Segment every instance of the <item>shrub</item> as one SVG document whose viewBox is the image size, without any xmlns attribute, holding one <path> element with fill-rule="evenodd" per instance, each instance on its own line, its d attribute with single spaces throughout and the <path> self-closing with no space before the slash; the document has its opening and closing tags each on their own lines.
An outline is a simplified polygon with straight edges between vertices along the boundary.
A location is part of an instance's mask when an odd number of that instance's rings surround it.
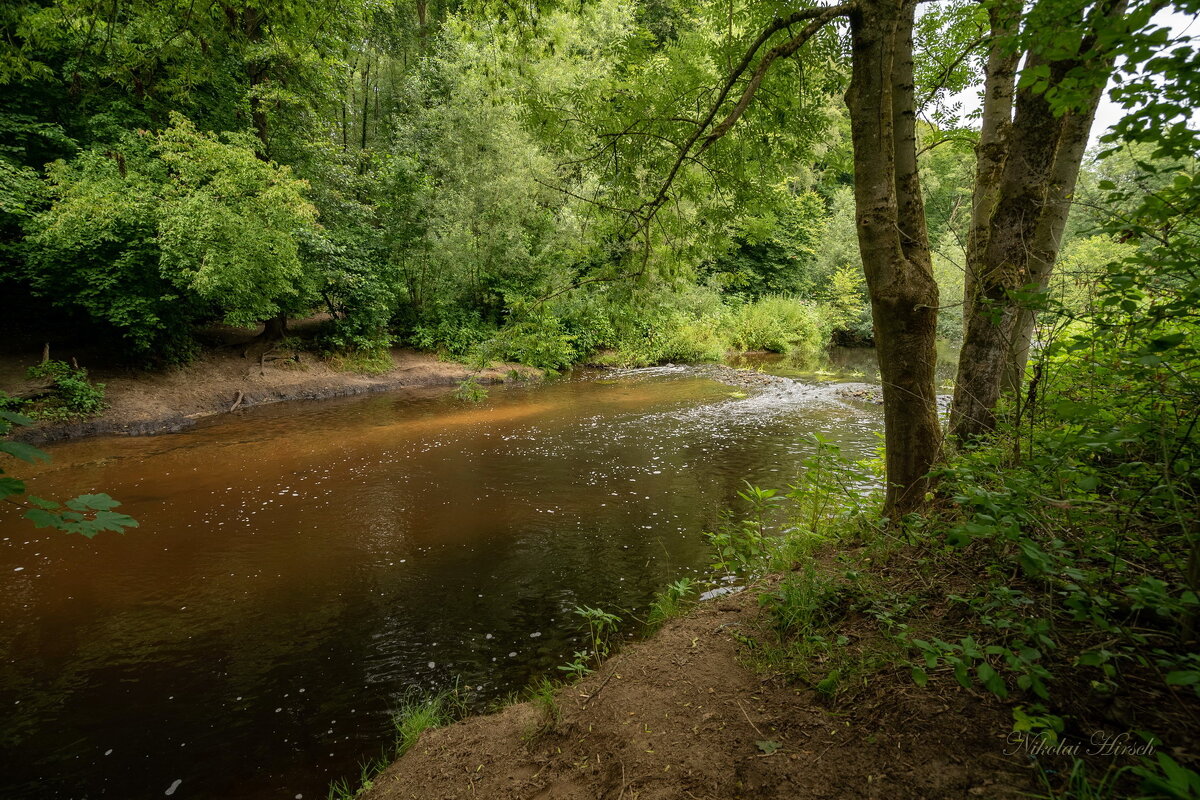
<svg viewBox="0 0 1200 800">
<path fill-rule="evenodd" d="M 37 403 L 32 410 L 32 416 L 44 419 L 61 420 L 98 414 L 106 407 L 104 400 L 104 383 L 94 384 L 88 380 L 86 369 L 75 367 L 62 361 L 48 360 L 28 368 L 28 377 L 35 379 L 51 378 L 50 397 Z"/>
<path fill-rule="evenodd" d="M 575 336 L 565 328 L 561 319 L 542 309 L 508 326 L 499 333 L 491 348 L 498 358 L 544 369 L 558 370 L 571 366 L 582 354 L 574 346 Z"/>
<path fill-rule="evenodd" d="M 422 349 L 435 351 L 452 357 L 463 358 L 495 335 L 495 328 L 486 324 L 474 311 L 450 305 L 436 305 L 423 310 L 408 339 L 411 344 Z"/>
<path fill-rule="evenodd" d="M 727 321 L 727 332 L 735 348 L 742 350 L 764 350 L 786 354 L 797 349 L 815 356 L 828 344 L 831 326 L 825 315 L 814 305 L 789 296 L 770 295 L 736 309 Z"/>
</svg>

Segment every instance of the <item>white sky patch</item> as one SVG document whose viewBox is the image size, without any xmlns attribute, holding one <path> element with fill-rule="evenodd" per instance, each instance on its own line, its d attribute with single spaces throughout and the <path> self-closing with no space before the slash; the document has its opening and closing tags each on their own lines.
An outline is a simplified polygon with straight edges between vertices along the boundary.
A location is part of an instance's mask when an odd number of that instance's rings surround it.
<svg viewBox="0 0 1200 800">
<path fill-rule="evenodd" d="M 1158 25 L 1169 27 L 1171 34 L 1171 40 L 1176 43 L 1183 37 L 1200 37 L 1200 18 L 1170 9 L 1166 9 L 1155 14 L 1152 21 Z M 1110 99 L 1109 94 L 1116 84 L 1111 80 L 1098 107 L 1088 146 L 1095 147 L 1099 138 L 1124 116 L 1125 110 Z M 965 119 L 981 107 L 983 86 L 981 82 L 959 93 L 945 98 L 946 105 L 951 107 L 960 102 L 960 119 Z M 1192 117 L 1193 125 L 1200 124 L 1200 109 L 1194 109 Z M 977 127 L 977 121 L 968 119 L 968 124 L 972 127 Z"/>
</svg>

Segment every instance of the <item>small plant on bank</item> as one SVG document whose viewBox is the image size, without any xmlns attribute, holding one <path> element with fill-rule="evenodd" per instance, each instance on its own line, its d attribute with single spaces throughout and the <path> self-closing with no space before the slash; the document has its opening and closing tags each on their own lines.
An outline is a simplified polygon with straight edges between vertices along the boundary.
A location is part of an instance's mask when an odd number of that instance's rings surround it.
<svg viewBox="0 0 1200 800">
<path fill-rule="evenodd" d="M 773 489 L 763 489 L 746 482 L 747 490 L 738 492 L 738 496 L 749 506 L 745 516 L 737 522 L 728 519 L 714 532 L 705 534 L 716 553 L 716 558 L 712 566 L 718 572 L 746 577 L 762 571 L 770 548 L 770 521 L 774 510 L 781 499 Z"/>
<path fill-rule="evenodd" d="M 26 409 L 30 416 L 36 419 L 63 421 L 95 415 L 105 410 L 104 393 L 105 385 L 101 383 L 94 384 L 87 378 L 87 370 L 62 361 L 46 360 L 29 368 L 26 373 L 30 379 L 50 380 L 48 397 L 28 403 Z"/>
<path fill-rule="evenodd" d="M 361 764 L 357 785 L 347 779 L 340 779 L 331 783 L 327 796 L 329 800 L 353 800 L 372 788 L 375 778 L 392 763 L 415 745 L 423 732 L 448 724 L 467 713 L 457 686 L 433 695 L 424 695 L 414 692 L 404 698 L 392 716 L 394 739 L 392 746 L 383 750 L 378 756 Z"/>
<path fill-rule="evenodd" d="M 692 578 L 682 578 L 668 585 L 656 595 L 650 606 L 646 622 L 649 627 L 654 628 L 662 625 L 665 621 L 682 615 L 689 608 L 688 598 L 694 592 L 695 582 Z"/>
<path fill-rule="evenodd" d="M 791 544 L 802 544 L 805 555 L 836 532 L 841 520 L 854 515 L 860 515 L 873 506 L 869 480 L 865 475 L 867 464 L 846 462 L 836 444 L 815 433 L 811 435 L 815 446 L 813 453 L 803 460 L 799 477 L 789 485 L 787 495 L 789 515 L 795 528 Z"/>
<path fill-rule="evenodd" d="M 556 697 L 557 686 L 547 678 L 541 677 L 534 681 L 526 691 L 527 697 L 538 714 L 538 722 L 534 729 L 527 733 L 527 738 L 532 738 L 555 730 L 561 722 L 562 712 Z"/>
<path fill-rule="evenodd" d="M 612 638 L 616 633 L 621 620 L 619 616 L 595 607 L 577 606 L 572 612 L 582 619 L 586 627 L 587 640 L 590 648 L 588 654 L 596 667 L 610 654 Z"/>
<path fill-rule="evenodd" d="M 585 650 L 583 651 L 575 651 L 571 661 L 557 667 L 558 670 L 567 674 L 569 680 L 574 681 L 581 680 L 593 671 L 590 665 L 591 659 L 589 652 Z"/>
<path fill-rule="evenodd" d="M 560 671 L 566 673 L 570 680 L 579 680 L 592 672 L 611 653 L 611 641 L 616 632 L 621 621 L 620 617 L 596 607 L 576 606 L 572 612 L 583 621 L 587 645 L 587 649 L 575 651 L 571 661 L 556 668 Z"/>
<path fill-rule="evenodd" d="M 442 726 L 452 721 L 454 717 L 453 708 L 456 701 L 456 693 L 452 690 L 421 699 L 410 699 L 405 701 L 393 715 L 393 724 L 396 735 L 396 757 L 402 755 L 414 745 L 424 731 Z"/>
<path fill-rule="evenodd" d="M 455 398 L 466 402 L 475 403 L 481 402 L 488 397 L 488 390 L 478 382 L 476 376 L 471 375 L 460 383 L 454 394 Z"/>
</svg>

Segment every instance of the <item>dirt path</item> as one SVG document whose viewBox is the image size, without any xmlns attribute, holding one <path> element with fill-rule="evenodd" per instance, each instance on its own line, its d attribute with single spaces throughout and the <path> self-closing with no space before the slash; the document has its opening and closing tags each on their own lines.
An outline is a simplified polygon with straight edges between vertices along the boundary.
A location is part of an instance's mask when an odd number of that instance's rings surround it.
<svg viewBox="0 0 1200 800">
<path fill-rule="evenodd" d="M 369 375 L 338 369 L 334 365 L 309 353 L 280 353 L 261 360 L 254 350 L 243 356 L 244 347 L 224 347 L 209 351 L 185 367 L 153 372 L 96 367 L 81 359 L 93 380 L 105 383 L 108 408 L 100 417 L 64 424 L 43 423 L 19 433 L 17 437 L 30 442 L 47 442 L 98 434 L 145 434 L 181 430 L 199 419 L 247 407 L 286 400 L 319 399 L 404 388 L 454 386 L 473 373 L 465 365 L 439 360 L 435 355 L 402 349 L 391 350 L 392 369 L 381 374 Z M 23 389 L 25 369 L 39 360 L 40 354 L 32 353 L 0 357 L 0 389 L 14 393 Z M 513 368 L 526 377 L 537 377 L 541 373 L 531 368 L 507 364 L 477 374 L 480 383 L 502 382 Z M 70 357 L 54 353 L 55 358 Z"/>
<path fill-rule="evenodd" d="M 547 732 L 538 732 L 546 717 L 528 702 L 423 734 L 416 746 L 375 780 L 367 800 L 439 800 L 443 798 L 486 798 L 494 800 L 651 800 L 757 798 L 1016 798 L 1035 788 L 1032 773 L 1017 756 L 1004 755 L 1011 717 L 1001 704 L 955 687 L 915 687 L 909 680 L 880 676 L 852 701 L 831 706 L 812 692 L 755 674 L 740 664 L 736 634 L 757 626 L 756 600 L 749 592 L 708 603 L 682 619 L 671 621 L 656 636 L 625 649 L 584 682 L 558 692 L 561 721 Z"/>
</svg>

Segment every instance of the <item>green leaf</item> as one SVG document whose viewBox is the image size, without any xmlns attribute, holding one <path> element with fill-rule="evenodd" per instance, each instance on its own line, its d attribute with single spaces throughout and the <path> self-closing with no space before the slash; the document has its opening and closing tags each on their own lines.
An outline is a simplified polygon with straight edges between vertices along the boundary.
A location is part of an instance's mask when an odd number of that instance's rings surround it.
<svg viewBox="0 0 1200 800">
<path fill-rule="evenodd" d="M 954 665 L 954 676 L 958 683 L 965 688 L 971 688 L 971 681 L 965 663 L 960 662 Z"/>
<path fill-rule="evenodd" d="M 1187 686 L 1200 683 L 1200 671 L 1192 670 L 1170 671 L 1165 678 L 1167 685 Z"/>
<path fill-rule="evenodd" d="M 912 669 L 912 677 L 914 681 L 918 686 L 922 687 L 926 686 L 928 679 L 928 675 L 924 669 L 914 666 Z"/>
<path fill-rule="evenodd" d="M 996 671 L 995 669 L 985 662 L 982 662 L 976 666 L 976 673 L 984 687 L 996 695 L 1002 698 L 1007 697 L 1008 691 L 1003 679 Z"/>
<path fill-rule="evenodd" d="M 0 410 L 0 418 L 8 421 L 14 424 L 25 426 L 30 426 L 34 424 L 34 420 L 27 416 L 12 411 L 4 410 Z"/>
<path fill-rule="evenodd" d="M 42 509 L 53 511 L 57 510 L 60 506 L 59 502 L 48 500 L 34 496 L 29 496 L 27 499 L 28 502 Z"/>
<path fill-rule="evenodd" d="M 1149 349 L 1154 352 L 1161 352 L 1175 347 L 1182 343 L 1185 337 L 1183 333 L 1178 333 L 1152 339 L 1148 344 Z"/>
<path fill-rule="evenodd" d="M 52 527 L 62 529 L 63 522 L 60 516 L 44 509 L 36 508 L 25 511 L 24 517 L 32 522 L 36 528 Z"/>
<path fill-rule="evenodd" d="M 91 510 L 106 511 L 121 505 L 121 502 L 115 500 L 106 494 L 101 493 L 99 494 L 93 494 L 83 495 L 67 501 L 65 505 L 73 510 L 83 512 Z"/>
<path fill-rule="evenodd" d="M 35 463 L 40 460 L 43 461 L 50 461 L 49 455 L 34 446 L 20 442 L 8 441 L 0 442 L 0 452 L 4 452 L 15 457 L 30 463 Z"/>
<path fill-rule="evenodd" d="M 779 750 L 781 747 L 780 743 L 772 740 L 761 740 L 756 742 L 757 748 L 764 753 L 769 755 Z"/>
<path fill-rule="evenodd" d="M 105 531 L 110 531 L 121 533 L 127 528 L 139 527 L 138 521 L 129 515 L 108 511 L 99 511 L 90 523 L 94 527 L 96 532 Z"/>
</svg>

